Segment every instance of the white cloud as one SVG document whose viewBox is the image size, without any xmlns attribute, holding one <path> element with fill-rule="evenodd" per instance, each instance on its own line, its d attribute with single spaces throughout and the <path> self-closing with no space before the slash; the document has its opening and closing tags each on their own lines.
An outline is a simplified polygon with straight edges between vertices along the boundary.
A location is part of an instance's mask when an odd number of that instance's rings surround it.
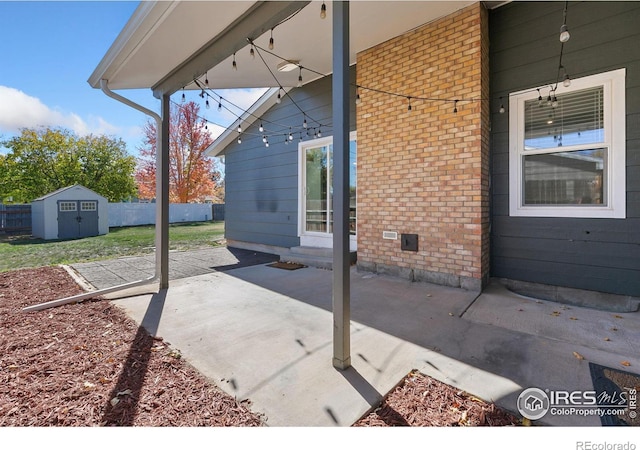
<svg viewBox="0 0 640 450">
<path fill-rule="evenodd" d="M 253 88 L 249 89 L 239 89 L 217 90 L 216 92 L 222 96 L 227 102 L 223 104 L 230 109 L 233 113 L 223 109 L 221 116 L 224 120 L 225 123 L 231 124 L 240 115 L 254 104 L 267 89 L 265 88 Z M 238 107 L 231 106 L 230 103 Z"/>
<path fill-rule="evenodd" d="M 79 135 L 94 134 L 115 134 L 119 129 L 102 118 L 97 116 L 90 116 L 87 122 L 75 113 L 53 109 L 43 103 L 39 99 L 14 88 L 0 85 L 0 132 L 13 133 L 19 133 L 22 128 L 55 127 L 61 127 L 70 129 Z"/>
</svg>

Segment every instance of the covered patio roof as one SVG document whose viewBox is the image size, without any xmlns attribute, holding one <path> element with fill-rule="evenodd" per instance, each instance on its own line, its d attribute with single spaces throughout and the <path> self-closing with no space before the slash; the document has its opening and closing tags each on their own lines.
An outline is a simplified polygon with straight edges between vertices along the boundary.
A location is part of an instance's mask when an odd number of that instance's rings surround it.
<svg viewBox="0 0 640 450">
<path fill-rule="evenodd" d="M 342 370 L 350 367 L 349 196 L 349 66 L 354 64 L 358 53 L 474 3 L 470 1 L 379 1 L 326 2 L 326 21 L 320 16 L 323 1 L 244 1 L 173 2 L 142 2 L 89 79 L 89 83 L 115 99 L 144 112 L 156 119 L 159 145 L 156 164 L 156 275 L 162 289 L 168 288 L 168 224 L 169 124 L 170 96 L 181 89 L 201 89 L 204 78 L 208 87 L 218 89 L 241 88 L 290 88 L 299 84 L 299 75 L 303 76 L 302 82 L 307 83 L 329 74 L 333 76 L 332 90 L 334 149 L 333 312 L 333 366 Z M 136 104 L 111 90 L 150 88 L 162 104 L 160 116 Z M 291 71 L 280 71 L 277 66 L 285 60 L 294 63 Z M 253 58 L 248 49 L 253 45 L 255 49 Z M 272 36 L 274 41 L 272 50 L 269 40 Z M 238 65 L 233 71 L 232 61 Z"/>
<path fill-rule="evenodd" d="M 240 1 L 217 1 L 167 2 L 143 1 L 139 6 L 88 80 L 94 88 L 100 88 L 100 79 L 107 79 L 110 89 L 130 89 L 151 88 L 156 96 L 173 93 L 180 89 L 199 89 L 192 82 L 206 73 L 211 86 L 217 89 L 267 87 L 295 87 L 298 83 L 298 70 L 287 72 L 276 72 L 282 57 L 314 70 L 302 72 L 304 84 L 332 72 L 332 32 L 331 27 L 332 3 L 327 1 L 327 20 L 320 19 L 321 1 L 270 1 L 262 2 Z M 349 56 L 350 65 L 355 63 L 357 53 L 474 3 L 469 1 L 351 1 Z M 248 39 L 252 39 L 259 48 L 267 49 L 272 28 L 274 41 L 273 55 L 266 52 L 260 52 L 266 63 L 262 63 L 259 56 L 250 57 Z M 233 53 L 239 70 L 232 70 Z M 276 81 L 267 66 L 278 76 Z"/>
</svg>

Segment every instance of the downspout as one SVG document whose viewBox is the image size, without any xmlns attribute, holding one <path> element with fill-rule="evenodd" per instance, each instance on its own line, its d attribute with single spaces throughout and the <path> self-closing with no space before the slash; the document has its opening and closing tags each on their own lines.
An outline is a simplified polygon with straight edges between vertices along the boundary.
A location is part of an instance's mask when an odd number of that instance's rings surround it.
<svg viewBox="0 0 640 450">
<path fill-rule="evenodd" d="M 115 286 L 42 303 L 23 308 L 22 312 L 36 311 L 78 302 L 98 296 L 148 284 L 161 279 L 161 259 L 159 255 L 161 251 L 161 234 L 159 230 L 162 228 L 163 224 L 158 228 L 158 219 L 161 215 L 162 201 L 156 201 L 156 233 L 155 237 L 156 247 L 156 258 L 155 271 L 154 275 L 148 278 Z M 120 95 L 115 93 L 108 88 L 108 80 L 100 79 L 100 85 L 101 89 L 106 95 L 151 117 L 156 121 L 156 128 L 157 134 L 156 145 L 159 145 L 161 141 L 162 118 L 156 113 Z M 161 158 L 161 151 L 156 151 L 157 158 Z M 157 183 L 157 190 L 160 189 L 160 183 Z"/>
</svg>

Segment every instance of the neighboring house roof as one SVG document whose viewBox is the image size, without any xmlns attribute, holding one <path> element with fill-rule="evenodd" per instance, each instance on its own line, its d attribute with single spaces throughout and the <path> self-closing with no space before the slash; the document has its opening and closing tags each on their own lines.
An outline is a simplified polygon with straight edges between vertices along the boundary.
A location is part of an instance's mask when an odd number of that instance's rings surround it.
<svg viewBox="0 0 640 450">
<path fill-rule="evenodd" d="M 35 199 L 32 201 L 41 201 L 58 195 L 66 191 L 73 189 L 80 189 L 88 192 L 96 196 L 104 198 L 104 197 L 92 190 L 81 185 L 75 184 L 77 185 L 68 186 L 49 193 L 45 195 Z"/>
</svg>

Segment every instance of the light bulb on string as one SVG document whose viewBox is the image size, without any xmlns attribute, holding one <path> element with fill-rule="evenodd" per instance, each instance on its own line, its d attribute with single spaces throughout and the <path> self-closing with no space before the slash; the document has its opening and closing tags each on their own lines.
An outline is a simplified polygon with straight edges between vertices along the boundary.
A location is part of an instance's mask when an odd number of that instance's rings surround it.
<svg viewBox="0 0 640 450">
<path fill-rule="evenodd" d="M 539 95 L 538 96 L 538 106 L 542 106 L 543 102 L 543 101 L 542 97 L 540 93 L 540 89 L 538 87 L 537 90 Z"/>
<path fill-rule="evenodd" d="M 321 6 L 320 18 L 325 20 L 327 12 L 326 11 L 326 5 L 324 1 L 323 2 Z"/>
<path fill-rule="evenodd" d="M 239 122 L 237 130 L 239 134 L 240 133 L 242 132 L 242 128 L 240 123 Z"/>
<path fill-rule="evenodd" d="M 209 84 L 208 77 L 208 73 L 205 73 L 205 85 L 208 86 Z"/>
<path fill-rule="evenodd" d="M 558 102 L 557 97 L 556 98 L 555 91 L 554 93 L 551 106 L 554 108 L 558 106 Z"/>
<path fill-rule="evenodd" d="M 260 132 L 264 132 L 264 129 L 263 124 L 264 123 L 260 122 L 259 130 Z"/>
<path fill-rule="evenodd" d="M 199 93 L 200 98 L 204 98 L 205 96 L 205 91 L 203 90 L 202 89 L 200 95 Z"/>
<path fill-rule="evenodd" d="M 263 135 L 262 139 L 263 143 L 266 143 L 267 142 L 267 138 L 266 135 Z"/>
<path fill-rule="evenodd" d="M 566 87 L 570 87 L 571 83 L 571 80 L 569 75 L 565 73 L 564 81 L 563 82 L 563 86 Z"/>
<path fill-rule="evenodd" d="M 306 117 L 305 115 L 303 122 L 303 128 L 307 129 L 308 125 L 306 118 Z"/>
<path fill-rule="evenodd" d="M 274 49 L 274 44 L 273 31 L 273 27 L 271 30 L 271 34 L 268 46 L 269 49 L 272 50 Z"/>
<path fill-rule="evenodd" d="M 454 108 L 453 113 L 456 114 L 457 114 L 458 111 L 457 106 L 458 100 L 454 100 Z"/>
<path fill-rule="evenodd" d="M 317 136 L 320 137 L 322 137 L 321 129 L 319 126 Z"/>
<path fill-rule="evenodd" d="M 288 136 L 288 140 L 292 141 L 293 140 L 293 136 L 291 131 L 291 127 L 290 126 L 290 131 Z"/>
<path fill-rule="evenodd" d="M 235 57 L 235 52 L 233 55 L 232 67 L 234 71 L 235 69 L 237 72 L 237 65 Z"/>
<path fill-rule="evenodd" d="M 288 145 L 289 144 L 289 140 L 286 134 L 284 136 L 284 141 L 285 145 Z"/>
<path fill-rule="evenodd" d="M 500 105 L 499 112 L 500 114 L 504 114 L 505 112 L 505 108 L 503 103 L 502 102 L 502 97 L 500 97 L 501 104 Z"/>
<path fill-rule="evenodd" d="M 361 104 L 361 100 L 360 95 L 358 89 L 356 91 L 356 96 L 355 103 L 356 105 L 360 105 Z"/>
<path fill-rule="evenodd" d="M 221 98 L 218 103 L 218 111 L 221 111 L 222 107 L 221 100 Z"/>
<path fill-rule="evenodd" d="M 550 91 L 547 98 L 546 102 L 549 107 L 552 104 L 551 91 Z"/>
<path fill-rule="evenodd" d="M 411 101 L 411 97 L 407 97 L 408 101 L 408 111 L 410 112 L 412 109 Z"/>
<path fill-rule="evenodd" d="M 250 49 L 250 55 L 252 59 L 255 59 L 255 52 L 253 46 Z"/>
<path fill-rule="evenodd" d="M 242 140 L 240 136 L 238 136 L 237 143 L 240 144 L 242 143 Z"/>
<path fill-rule="evenodd" d="M 277 104 L 280 104 L 281 102 L 281 97 L 282 99 L 281 93 L 281 89 L 282 89 L 280 86 L 278 93 L 276 101 Z"/>
<path fill-rule="evenodd" d="M 181 100 L 183 104 L 186 100 L 186 97 L 184 91 L 184 87 L 183 90 Z"/>
<path fill-rule="evenodd" d="M 267 147 L 269 147 L 269 143 L 267 140 L 265 143 L 265 147 L 269 148 Z"/>
<path fill-rule="evenodd" d="M 567 24 L 563 24 L 560 29 L 560 34 L 559 39 L 561 43 L 566 43 L 570 38 L 570 34 L 568 30 Z"/>
<path fill-rule="evenodd" d="M 302 74 L 302 68 L 300 65 L 299 70 L 299 74 L 297 87 L 301 87 L 303 83 Z"/>
<path fill-rule="evenodd" d="M 206 109 L 210 109 L 210 104 L 208 98 L 207 99 L 205 103 Z"/>
</svg>

